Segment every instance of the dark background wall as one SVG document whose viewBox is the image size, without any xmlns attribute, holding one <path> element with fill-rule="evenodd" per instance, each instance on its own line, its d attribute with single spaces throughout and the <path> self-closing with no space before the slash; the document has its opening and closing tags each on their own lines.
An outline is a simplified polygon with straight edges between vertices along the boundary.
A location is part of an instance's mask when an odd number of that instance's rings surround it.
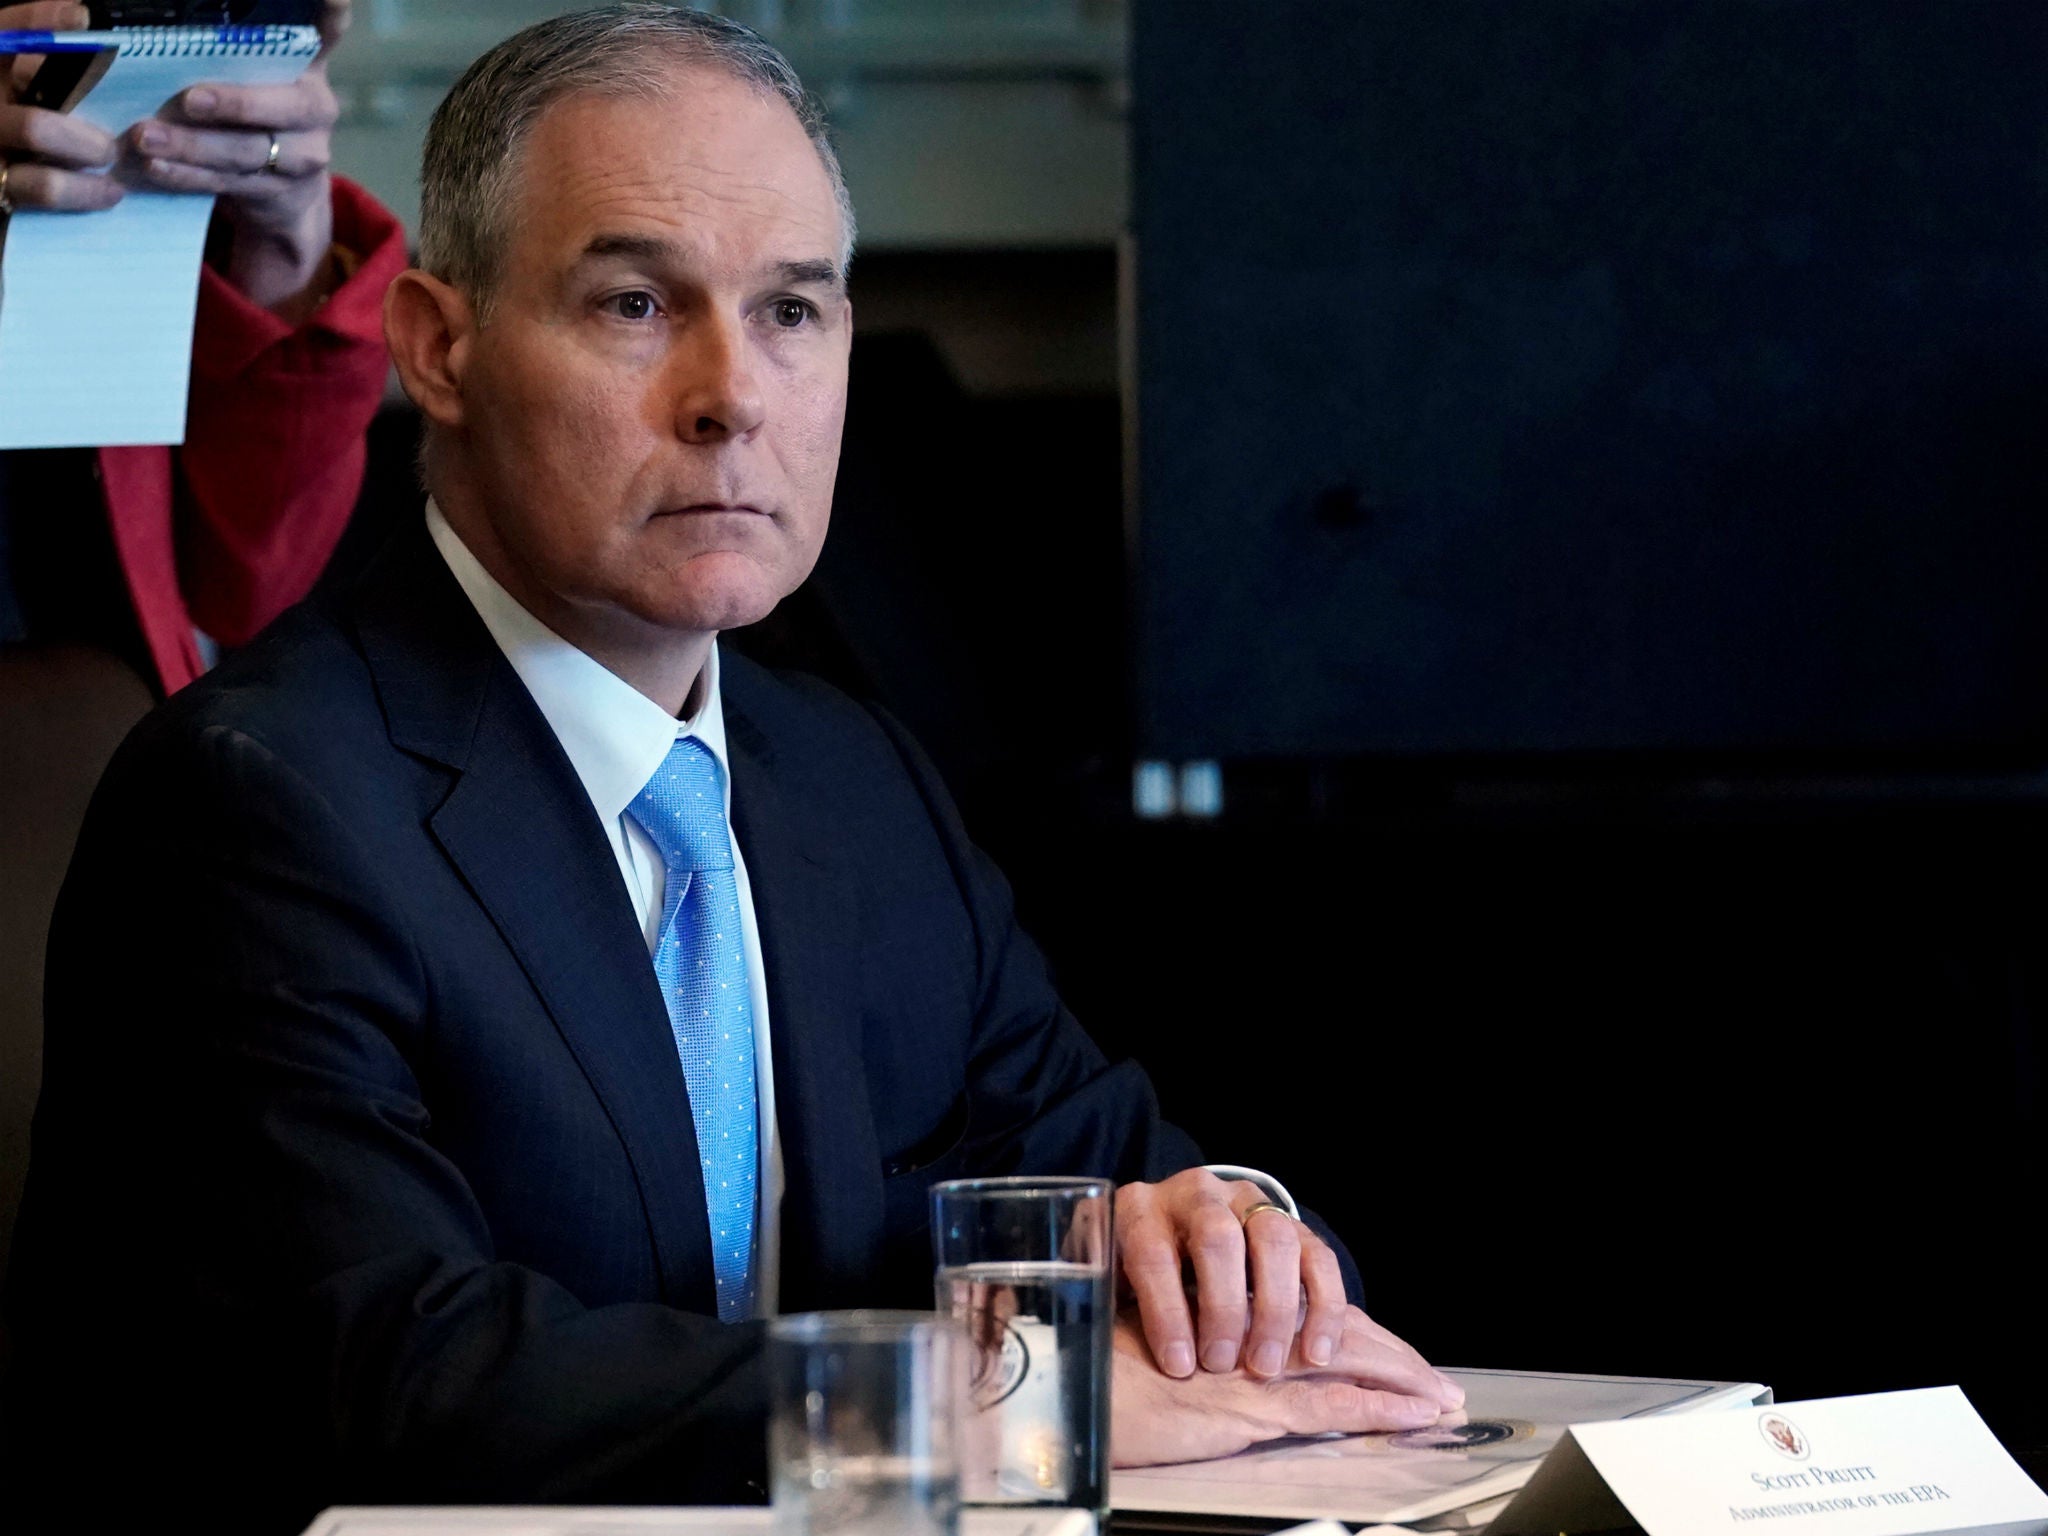
<svg viewBox="0 0 2048 1536">
<path fill-rule="evenodd" d="M 1353 5 L 1139 0 L 1132 13 L 1139 720 L 1159 755 L 1949 750 L 2048 743 L 2048 629 L 2035 596 L 2048 576 L 2041 421 L 2048 399 L 2048 137 L 2034 108 L 2048 12 L 2030 0 L 1719 0 L 1682 6 L 1623 0 L 1382 0 Z M 1211 680 L 1231 672 L 1257 691 L 1259 709 L 1217 712 Z"/>
<path fill-rule="evenodd" d="M 1131 622 L 1136 740 L 1147 756 L 1223 758 L 1227 808 L 1214 828 L 1133 829 L 1092 949 L 1066 896 L 1054 947 L 1202 1129 L 1288 1147 L 1313 1195 L 1367 1253 L 1376 1308 L 1442 1358 L 1760 1379 L 1789 1397 L 1959 1380 L 2012 1441 L 2042 1438 L 2027 1384 L 2044 1339 L 2022 1258 L 2041 1170 L 2037 881 L 2048 726 L 2043 418 L 2048 412 L 2048 148 L 2033 98 L 2048 12 L 2008 0 L 1712 0 L 1385 0 L 1347 6 L 1136 0 L 1132 34 L 1136 484 Z M 1052 882 L 1047 835 L 1025 853 Z"/>
</svg>

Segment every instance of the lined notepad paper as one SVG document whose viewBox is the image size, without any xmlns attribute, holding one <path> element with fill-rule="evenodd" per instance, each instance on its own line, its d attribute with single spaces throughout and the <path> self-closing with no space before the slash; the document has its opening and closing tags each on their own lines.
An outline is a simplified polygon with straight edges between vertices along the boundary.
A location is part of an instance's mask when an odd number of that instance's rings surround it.
<svg viewBox="0 0 2048 1536">
<path fill-rule="evenodd" d="M 184 437 L 199 271 L 214 200 L 208 196 L 130 190 L 117 208 L 82 215 L 19 210 L 8 222 L 0 264 L 0 449 L 177 443 Z M 230 28 L 124 28 L 119 54 L 72 112 L 117 135 L 158 111 L 185 89 L 203 81 L 249 84 L 286 83 L 298 77 L 317 54 L 321 43 L 315 27 Z"/>
</svg>

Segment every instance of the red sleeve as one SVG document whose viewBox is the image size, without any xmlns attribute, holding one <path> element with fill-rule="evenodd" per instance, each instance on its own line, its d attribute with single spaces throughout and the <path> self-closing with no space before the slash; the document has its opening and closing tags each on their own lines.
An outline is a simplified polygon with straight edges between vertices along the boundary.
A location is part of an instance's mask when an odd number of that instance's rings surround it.
<svg viewBox="0 0 2048 1536">
<path fill-rule="evenodd" d="M 201 275 L 187 441 L 180 451 L 176 541 L 180 586 L 197 627 L 225 643 L 240 644 L 311 588 L 346 527 L 361 486 L 366 454 L 365 431 L 380 402 L 389 365 L 380 322 L 385 289 L 408 260 L 402 227 L 363 190 L 340 178 L 334 180 L 335 241 L 361 260 L 352 276 L 297 331 L 246 299 L 209 267 Z"/>
</svg>

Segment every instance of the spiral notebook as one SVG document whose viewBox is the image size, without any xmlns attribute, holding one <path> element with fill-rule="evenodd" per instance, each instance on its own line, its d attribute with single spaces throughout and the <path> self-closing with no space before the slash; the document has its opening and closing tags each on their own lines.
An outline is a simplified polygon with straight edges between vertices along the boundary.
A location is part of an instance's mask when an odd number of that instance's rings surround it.
<svg viewBox="0 0 2048 1536">
<path fill-rule="evenodd" d="M 0 449 L 178 443 L 184 437 L 198 279 L 214 199 L 208 196 L 131 190 L 117 208 L 83 215 L 18 210 L 7 222 L 0 258 Z M 320 36 L 314 27 L 125 27 L 83 79 L 69 111 L 115 134 L 156 113 L 183 90 L 202 81 L 248 84 L 286 83 L 298 77 L 320 51 Z"/>
</svg>

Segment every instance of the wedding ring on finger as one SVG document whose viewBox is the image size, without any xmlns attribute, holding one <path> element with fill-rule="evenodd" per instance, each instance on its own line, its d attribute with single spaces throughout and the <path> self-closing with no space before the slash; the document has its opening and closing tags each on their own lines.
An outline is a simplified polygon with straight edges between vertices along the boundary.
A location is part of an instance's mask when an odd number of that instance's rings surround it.
<svg viewBox="0 0 2048 1536">
<path fill-rule="evenodd" d="M 267 173 L 281 174 L 280 165 L 282 145 L 276 133 L 270 133 L 268 151 L 262 170 Z"/>
<path fill-rule="evenodd" d="M 9 194 L 8 185 L 12 165 L 5 161 L 0 161 L 0 215 L 7 215 L 15 211 L 15 206 Z"/>
<path fill-rule="evenodd" d="M 1262 1212 L 1273 1211 L 1291 1220 L 1296 1219 L 1283 1207 L 1267 1200 L 1253 1204 L 1241 1213 L 1241 1224 L 1247 1227 L 1254 1216 Z"/>
</svg>

